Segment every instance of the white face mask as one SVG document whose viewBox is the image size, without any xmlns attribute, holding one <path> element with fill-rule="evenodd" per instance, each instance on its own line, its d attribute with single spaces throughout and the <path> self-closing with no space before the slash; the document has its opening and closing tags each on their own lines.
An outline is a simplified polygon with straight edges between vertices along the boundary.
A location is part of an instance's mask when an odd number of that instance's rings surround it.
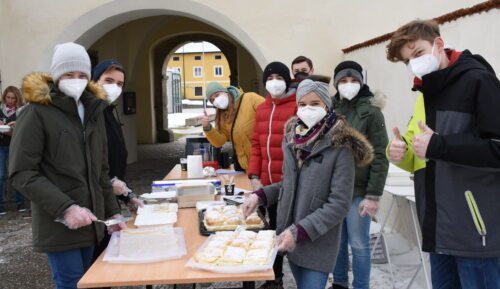
<svg viewBox="0 0 500 289">
<path fill-rule="evenodd" d="M 228 94 L 226 93 L 222 93 L 217 96 L 213 102 L 213 104 L 216 108 L 224 110 L 228 108 L 229 102 Z"/>
<path fill-rule="evenodd" d="M 311 106 L 307 105 L 307 106 L 298 108 L 297 115 L 308 128 L 311 128 L 325 117 L 327 113 L 324 107 L 316 106 Z"/>
<path fill-rule="evenodd" d="M 434 54 L 435 43 L 434 43 L 430 54 L 425 54 L 416 58 L 410 60 L 408 64 L 411 72 L 417 77 L 421 79 L 423 76 L 435 71 L 439 69 L 440 60 Z"/>
<path fill-rule="evenodd" d="M 62 92 L 68 96 L 74 98 L 77 103 L 78 101 L 86 87 L 88 83 L 88 80 L 84 79 L 62 79 L 64 80 L 60 80 L 58 86 L 61 92 Z"/>
<path fill-rule="evenodd" d="M 122 90 L 123 89 L 116 84 L 105 84 L 103 85 L 102 85 L 107 94 L 107 100 L 110 104 L 116 101 L 121 94 Z"/>
<path fill-rule="evenodd" d="M 277 98 L 281 96 L 282 96 L 286 89 L 286 85 L 285 81 L 281 80 L 273 79 L 271 80 L 267 80 L 266 83 L 266 90 L 270 93 L 273 98 Z"/>
<path fill-rule="evenodd" d="M 351 100 L 357 95 L 361 87 L 360 83 L 354 82 L 349 82 L 347 83 L 342 83 L 338 85 L 338 90 L 341 97 L 346 99 Z"/>
</svg>

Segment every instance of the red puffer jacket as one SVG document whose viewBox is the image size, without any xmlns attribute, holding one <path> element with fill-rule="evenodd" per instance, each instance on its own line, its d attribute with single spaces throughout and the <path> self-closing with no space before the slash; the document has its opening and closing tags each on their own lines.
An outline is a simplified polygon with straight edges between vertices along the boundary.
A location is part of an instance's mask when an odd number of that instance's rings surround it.
<svg viewBox="0 0 500 289">
<path fill-rule="evenodd" d="M 249 167 L 247 171 L 248 175 L 255 175 L 259 176 L 263 185 L 267 185 L 281 181 L 283 158 L 283 153 L 281 148 L 284 132 L 284 125 L 289 118 L 296 115 L 297 109 L 295 92 L 286 97 L 281 99 L 273 99 L 269 94 L 266 98 L 265 102 L 258 107 L 256 113 L 256 118 L 252 138 L 252 147 Z"/>
</svg>

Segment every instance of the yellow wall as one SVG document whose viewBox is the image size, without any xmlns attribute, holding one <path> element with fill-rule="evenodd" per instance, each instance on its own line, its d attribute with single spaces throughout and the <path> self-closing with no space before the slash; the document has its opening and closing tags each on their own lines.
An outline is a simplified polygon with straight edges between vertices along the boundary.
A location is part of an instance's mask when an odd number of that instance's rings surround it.
<svg viewBox="0 0 500 289">
<path fill-rule="evenodd" d="M 182 86 L 182 92 L 185 99 L 197 100 L 204 99 L 206 84 L 215 80 L 224 86 L 230 86 L 230 81 L 229 77 L 230 73 L 228 62 L 225 56 L 222 52 L 204 52 L 205 58 L 204 62 L 202 53 L 175 53 L 169 60 L 166 69 L 178 70 L 181 74 Z M 215 71 L 215 67 L 222 68 L 222 76 L 216 76 Z M 202 74 L 197 76 L 195 74 L 195 68 L 200 68 L 201 66 Z M 200 95 L 195 95 L 195 87 L 202 87 Z M 215 59 L 215 56 L 221 56 L 221 59 Z M 195 57 L 199 57 L 201 60 L 195 60 Z M 173 59 L 178 58 L 178 61 Z"/>
</svg>

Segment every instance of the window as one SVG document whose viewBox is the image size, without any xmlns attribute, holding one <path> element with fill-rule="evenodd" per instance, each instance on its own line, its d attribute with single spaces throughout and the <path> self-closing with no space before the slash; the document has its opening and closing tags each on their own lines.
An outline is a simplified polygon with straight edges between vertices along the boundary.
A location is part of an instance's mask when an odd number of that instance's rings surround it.
<svg viewBox="0 0 500 289">
<path fill-rule="evenodd" d="M 172 67 L 171 70 L 176 72 L 180 74 L 181 72 L 181 68 L 179 67 Z"/>
<path fill-rule="evenodd" d="M 202 71 L 202 67 L 200 66 L 196 67 L 193 67 L 193 73 L 194 77 L 202 77 L 203 75 Z"/>
<path fill-rule="evenodd" d="M 222 56 L 220 55 L 215 55 L 215 59 L 217 60 L 221 60 L 222 58 Z"/>
<path fill-rule="evenodd" d="M 214 76 L 218 77 L 222 77 L 223 75 L 223 67 L 221 66 L 215 66 L 214 69 Z"/>
<path fill-rule="evenodd" d="M 201 56 L 194 56 L 194 59 L 197 60 L 201 60 Z"/>
<path fill-rule="evenodd" d="M 195 88 L 194 86 L 194 90 L 195 96 L 203 96 L 203 87 L 199 86 L 196 86 Z"/>
<path fill-rule="evenodd" d="M 173 61 L 179 61 L 180 59 L 180 57 L 176 56 L 174 56 L 173 59 Z"/>
</svg>

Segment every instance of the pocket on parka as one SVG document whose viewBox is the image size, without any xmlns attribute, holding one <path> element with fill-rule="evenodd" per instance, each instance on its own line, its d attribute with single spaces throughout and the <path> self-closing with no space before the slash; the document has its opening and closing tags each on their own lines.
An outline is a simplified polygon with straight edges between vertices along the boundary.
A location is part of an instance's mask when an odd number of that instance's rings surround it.
<svg viewBox="0 0 500 289">
<path fill-rule="evenodd" d="M 319 198 L 315 196 L 314 196 L 311 201 L 309 210 L 312 212 L 322 207 L 323 205 L 327 203 L 326 201 L 322 200 Z"/>
</svg>

